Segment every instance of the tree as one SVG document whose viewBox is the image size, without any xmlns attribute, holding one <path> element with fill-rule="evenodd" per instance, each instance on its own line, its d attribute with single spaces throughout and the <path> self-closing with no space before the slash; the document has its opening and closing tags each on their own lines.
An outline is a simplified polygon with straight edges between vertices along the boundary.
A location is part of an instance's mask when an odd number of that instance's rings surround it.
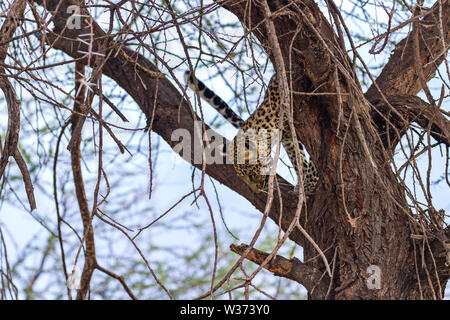
<svg viewBox="0 0 450 320">
<path fill-rule="evenodd" d="M 103 115 L 102 105 L 106 103 L 124 120 L 124 116 L 103 91 L 103 74 L 111 79 L 133 99 L 147 119 L 147 129 L 158 135 L 176 150 L 179 141 L 173 141 L 173 131 L 183 129 L 193 138 L 210 129 L 205 122 L 199 128 L 193 122 L 204 119 L 202 108 L 196 113 L 176 72 L 179 66 L 171 63 L 171 55 L 182 54 L 181 60 L 193 72 L 196 65 L 190 57 L 192 50 L 196 50 L 201 65 L 202 58 L 225 62 L 255 80 L 260 72 L 257 55 L 259 46 L 274 66 L 285 98 L 284 110 L 289 114 L 291 131 L 304 145 L 321 174 L 314 195 L 306 200 L 301 190 L 293 192 L 293 186 L 277 175 L 267 193 L 255 193 L 236 173 L 232 165 L 194 161 L 197 140 L 192 139 L 191 155 L 182 155 L 203 173 L 201 181 L 191 193 L 209 203 L 203 180 L 208 175 L 245 198 L 263 213 L 261 227 L 269 216 L 283 231 L 270 254 L 254 249 L 258 233 L 248 245 L 233 245 L 230 249 L 242 256 L 219 281 L 213 278 L 210 292 L 199 297 L 206 297 L 220 289 L 246 258 L 280 276 L 295 280 L 306 288 L 310 299 L 442 299 L 450 273 L 450 228 L 444 223 L 445 213 L 433 204 L 431 190 L 431 158 L 439 148 L 444 148 L 445 166 L 442 181 L 448 185 L 448 162 L 449 130 L 448 111 L 444 110 L 448 85 L 441 74 L 442 88 L 439 98 L 434 97 L 428 84 L 442 65 L 449 76 L 447 54 L 450 32 L 448 0 L 439 0 L 425 8 L 423 1 L 411 4 L 406 1 L 378 4 L 387 16 L 387 22 L 380 25 L 385 31 L 368 40 L 373 56 L 393 48 L 376 79 L 358 51 L 359 46 L 345 21 L 351 13 L 331 2 L 278 0 L 274 1 L 218 1 L 198 7 L 175 1 L 150 2 L 124 1 L 115 4 L 52 0 L 42 1 L 15 0 L 7 9 L 0 35 L 1 86 L 8 106 L 8 126 L 0 163 L 0 176 L 4 176 L 7 161 L 12 156 L 21 170 L 31 209 L 35 207 L 32 183 L 18 147 L 20 104 L 9 78 L 14 79 L 20 88 L 35 88 L 29 92 L 37 100 L 62 108 L 69 107 L 21 77 L 22 72 L 35 81 L 66 93 L 70 90 L 59 87 L 37 73 L 70 61 L 76 64 L 76 81 L 70 98 L 73 102 L 72 117 L 62 127 L 71 126 L 69 149 L 76 196 L 83 223 L 84 263 L 77 298 L 86 298 L 94 270 L 98 269 L 119 280 L 130 296 L 134 297 L 123 278 L 98 265 L 92 220 L 97 219 L 110 224 L 121 225 L 102 216 L 103 199 L 99 193 L 100 183 L 107 183 L 102 161 L 103 132 L 109 134 L 123 154 L 127 149 Z M 99 126 L 97 183 L 92 195 L 86 195 L 81 158 L 82 131 L 88 118 Z M 37 59 L 42 62 L 42 68 L 34 68 L 31 60 L 25 58 L 17 67 L 4 61 L 10 45 L 21 41 L 39 41 L 42 53 Z M 242 37 L 219 30 L 213 35 L 208 16 L 231 12 L 241 22 Z M 276 253 L 288 237 L 303 249 L 304 261 L 284 258 Z M 186 32 L 186 25 L 204 34 L 224 52 L 220 57 L 201 40 L 196 47 Z M 169 29 L 176 33 L 181 53 L 169 51 L 168 47 L 173 39 L 166 35 Z M 233 59 L 234 53 L 240 57 L 250 56 L 253 66 L 246 68 Z M 54 51 L 65 53 L 63 60 L 46 61 L 47 54 Z M 428 167 L 424 170 L 416 164 L 421 154 L 428 155 Z M 399 29 L 410 27 L 403 39 L 397 40 Z M 398 151 L 407 159 L 401 165 L 396 158 Z M 201 152 L 206 152 L 209 146 L 203 140 Z M 104 9 L 107 17 L 102 17 L 97 9 Z M 92 103 L 98 95 L 99 109 Z M 358 3 L 359 8 L 366 14 L 363 3 Z M 426 100 L 417 96 L 422 89 Z M 9 52 L 10 62 L 16 60 Z M 245 280 L 250 284 L 253 275 Z"/>
</svg>

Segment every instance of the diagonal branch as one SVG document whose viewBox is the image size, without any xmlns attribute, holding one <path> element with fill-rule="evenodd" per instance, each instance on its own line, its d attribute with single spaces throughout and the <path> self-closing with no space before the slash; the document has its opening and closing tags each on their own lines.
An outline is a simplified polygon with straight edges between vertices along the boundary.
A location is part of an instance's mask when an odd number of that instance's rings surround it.
<svg viewBox="0 0 450 320">
<path fill-rule="evenodd" d="M 432 100 L 426 84 L 435 74 L 439 66 L 446 57 L 450 40 L 450 6 L 448 0 L 437 1 L 430 12 L 420 21 L 415 21 L 413 30 L 408 34 L 406 38 L 399 42 L 389 60 L 376 80 L 376 84 L 372 84 L 365 94 L 366 98 L 373 104 L 377 104 L 381 98 L 379 90 L 386 96 L 415 95 L 424 87 L 428 100 Z M 390 149 L 395 148 L 396 143 L 405 131 L 409 122 L 399 121 L 396 111 L 402 114 L 406 111 L 401 104 L 392 107 L 399 108 L 390 113 L 390 108 L 383 108 L 384 116 L 380 117 L 379 110 L 372 110 L 371 114 L 385 145 L 390 141 Z M 444 133 L 445 138 L 443 142 L 441 136 L 432 135 L 435 139 L 448 145 L 448 128 L 444 121 L 439 121 L 444 125 L 437 129 L 434 123 L 432 131 Z M 425 113 L 421 113 L 421 126 L 427 122 Z M 394 128 L 387 126 L 385 122 L 386 119 L 393 124 Z M 435 119 L 435 115 L 430 114 L 428 107 L 426 113 Z M 424 106 L 421 101 L 419 105 Z M 399 132 L 395 132 L 398 128 Z"/>
<path fill-rule="evenodd" d="M 323 277 L 324 273 L 314 267 L 304 263 L 295 258 L 289 259 L 283 257 L 279 255 L 275 255 L 264 267 L 275 275 L 296 281 L 302 285 L 307 289 L 308 293 L 317 299 L 323 299 L 327 294 L 329 283 L 324 279 L 330 279 Z M 245 258 L 259 265 L 263 263 L 269 254 L 260 250 L 252 248 Z M 237 245 L 231 244 L 230 250 L 242 256 L 248 248 L 246 244 Z"/>
<path fill-rule="evenodd" d="M 419 29 L 420 64 L 422 68 L 425 81 L 429 81 L 434 76 L 437 69 L 446 56 L 446 52 L 449 47 L 445 48 L 445 44 L 450 42 L 450 6 L 448 0 L 437 1 L 432 9 L 433 13 L 429 14 L 418 23 L 421 27 Z M 401 41 L 397 44 L 389 60 L 376 80 L 376 82 L 381 90 L 385 95 L 404 94 L 415 95 L 420 91 L 421 87 L 420 80 L 416 73 L 413 30 Z M 379 98 L 379 92 L 373 83 L 365 94 L 366 98 L 371 102 Z M 441 8 L 442 14 L 438 14 Z M 439 8 L 440 3 L 443 5 Z"/>
</svg>

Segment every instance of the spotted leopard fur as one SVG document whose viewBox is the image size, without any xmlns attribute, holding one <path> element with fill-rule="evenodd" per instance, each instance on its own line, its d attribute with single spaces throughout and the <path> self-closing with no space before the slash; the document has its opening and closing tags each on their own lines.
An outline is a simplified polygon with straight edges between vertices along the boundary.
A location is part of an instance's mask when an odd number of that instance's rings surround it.
<svg viewBox="0 0 450 320">
<path fill-rule="evenodd" d="M 254 191 L 259 192 L 267 189 L 268 177 L 267 172 L 270 168 L 271 159 L 270 154 L 271 148 L 274 142 L 270 134 L 263 135 L 264 130 L 271 130 L 279 128 L 281 98 L 275 74 L 271 79 L 263 101 L 247 120 L 243 121 L 225 102 L 202 82 L 191 75 L 189 71 L 186 71 L 185 76 L 187 84 L 190 88 L 194 90 L 204 99 L 208 102 L 234 126 L 240 130 L 233 141 L 234 153 L 234 166 L 238 174 Z M 307 162 L 302 145 L 299 142 L 300 158 L 304 180 L 304 188 L 306 195 L 310 195 L 314 191 L 318 178 L 317 171 L 313 162 Z M 297 172 L 296 161 L 295 148 L 289 127 L 287 116 L 284 116 L 283 123 L 283 130 L 281 136 L 281 142 Z"/>
</svg>

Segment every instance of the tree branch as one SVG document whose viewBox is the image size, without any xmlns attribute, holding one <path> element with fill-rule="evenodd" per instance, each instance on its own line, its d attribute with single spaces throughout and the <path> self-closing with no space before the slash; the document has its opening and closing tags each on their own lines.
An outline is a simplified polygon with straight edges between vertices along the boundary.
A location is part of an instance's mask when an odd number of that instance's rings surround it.
<svg viewBox="0 0 450 320">
<path fill-rule="evenodd" d="M 441 62 L 445 59 L 448 48 L 442 46 L 450 42 L 450 8 L 448 0 L 437 1 L 432 9 L 433 13 L 428 15 L 420 21 L 421 27 L 419 31 L 422 35 L 419 37 L 420 55 L 420 60 L 419 62 L 422 67 L 425 81 L 429 81 L 434 75 Z M 391 95 L 404 94 L 415 95 L 421 90 L 420 80 L 416 73 L 416 67 L 415 63 L 413 31 L 411 31 L 404 39 L 397 44 L 394 51 L 389 60 L 376 80 L 376 82 L 385 95 Z M 366 98 L 371 102 L 379 99 L 379 92 L 373 83 L 365 94 Z M 439 10 L 439 3 L 442 3 L 442 32 L 445 39 L 442 39 L 440 35 Z"/>
<path fill-rule="evenodd" d="M 373 102 L 378 111 L 382 113 L 389 120 L 389 124 L 382 118 L 378 114 L 375 118 L 375 121 L 379 126 L 378 130 L 383 141 L 390 141 L 391 147 L 394 147 L 398 141 L 399 136 L 401 137 L 410 126 L 411 122 L 416 122 L 425 130 L 430 129 L 431 136 L 438 142 L 450 147 L 450 123 L 438 108 L 427 103 L 417 96 L 397 94 L 398 95 L 386 96 L 389 103 L 394 107 L 398 114 L 390 111 L 390 107 L 386 105 L 383 99 L 378 99 Z"/>
<path fill-rule="evenodd" d="M 329 284 L 325 279 L 329 279 L 328 277 L 324 278 L 324 273 L 314 267 L 301 262 L 297 258 L 287 259 L 279 255 L 276 255 L 263 267 L 278 276 L 293 280 L 301 284 L 307 289 L 308 293 L 317 299 L 324 299 L 327 293 Z M 260 250 L 251 247 L 251 249 L 245 258 L 259 265 L 263 263 L 269 254 Z M 249 246 L 245 244 L 237 245 L 233 244 L 230 246 L 230 250 L 242 256 L 249 247 Z"/>
</svg>

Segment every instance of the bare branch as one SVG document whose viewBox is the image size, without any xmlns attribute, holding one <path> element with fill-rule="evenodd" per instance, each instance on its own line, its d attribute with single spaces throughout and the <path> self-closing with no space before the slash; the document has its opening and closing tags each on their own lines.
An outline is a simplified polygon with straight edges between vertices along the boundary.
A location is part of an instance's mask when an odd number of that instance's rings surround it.
<svg viewBox="0 0 450 320">
<path fill-rule="evenodd" d="M 297 258 L 287 259 L 279 255 L 276 255 L 263 267 L 278 276 L 293 280 L 304 286 L 310 293 L 314 291 L 314 296 L 318 299 L 322 299 L 325 297 L 328 290 L 328 283 L 324 279 L 323 272 L 307 264 L 300 262 Z M 269 254 L 255 248 L 251 248 L 249 252 L 246 256 L 247 259 L 259 265 L 263 263 Z M 232 244 L 230 250 L 242 256 L 249 247 L 245 244 L 236 245 Z"/>
<path fill-rule="evenodd" d="M 398 137 L 403 135 L 410 126 L 411 122 L 417 122 L 425 131 L 430 127 L 431 136 L 440 143 L 450 146 L 450 123 L 438 107 L 428 104 L 417 96 L 397 94 L 386 97 L 398 113 L 390 112 L 390 108 L 384 102 L 384 100 L 376 100 L 373 102 L 379 112 L 383 113 L 389 121 L 388 123 L 382 119 L 375 118 L 377 123 L 383 125 L 379 128 L 380 136 L 384 141 L 390 141 L 391 146 L 395 147 Z M 399 114 L 403 117 L 399 118 Z M 390 137 L 386 137 L 389 133 Z"/>
<path fill-rule="evenodd" d="M 20 115 L 19 102 L 17 99 L 14 88 L 8 78 L 4 76 L 0 76 L 0 87 L 4 93 L 6 102 L 8 107 L 8 124 L 4 146 L 1 151 L 0 164 L 0 178 L 2 177 L 10 156 L 14 157 L 21 171 L 31 211 L 36 208 L 36 204 L 34 195 L 32 182 L 26 164 L 21 155 L 17 147 L 19 137 L 20 123 Z M 4 62 L 6 57 L 9 44 L 17 28 L 22 21 L 26 4 L 26 0 L 16 0 L 11 6 L 7 17 L 0 30 L 0 55 L 0 73 L 5 74 L 5 68 L 1 66 Z"/>
<path fill-rule="evenodd" d="M 448 0 L 437 1 L 431 10 L 434 12 L 428 15 L 419 22 L 421 35 L 418 40 L 420 49 L 420 62 L 424 76 L 424 81 L 429 81 L 434 75 L 441 62 L 445 59 L 446 54 L 442 52 L 448 50 L 444 45 L 450 41 L 450 8 Z M 414 40 L 413 33 L 416 31 L 411 31 L 408 36 L 397 44 L 395 49 L 389 60 L 378 77 L 376 81 L 382 92 L 386 95 L 406 94 L 413 95 L 417 94 L 421 88 L 420 80 L 416 75 L 416 70 L 414 48 Z M 372 84 L 365 94 L 368 100 L 372 102 L 376 99 L 379 94 L 374 84 Z M 437 35 L 441 34 L 439 29 L 442 24 L 443 30 L 443 35 L 447 38 L 443 39 Z M 442 21 L 440 21 L 439 12 L 439 7 L 442 3 Z M 434 63 L 427 63 L 434 60 Z"/>
</svg>

